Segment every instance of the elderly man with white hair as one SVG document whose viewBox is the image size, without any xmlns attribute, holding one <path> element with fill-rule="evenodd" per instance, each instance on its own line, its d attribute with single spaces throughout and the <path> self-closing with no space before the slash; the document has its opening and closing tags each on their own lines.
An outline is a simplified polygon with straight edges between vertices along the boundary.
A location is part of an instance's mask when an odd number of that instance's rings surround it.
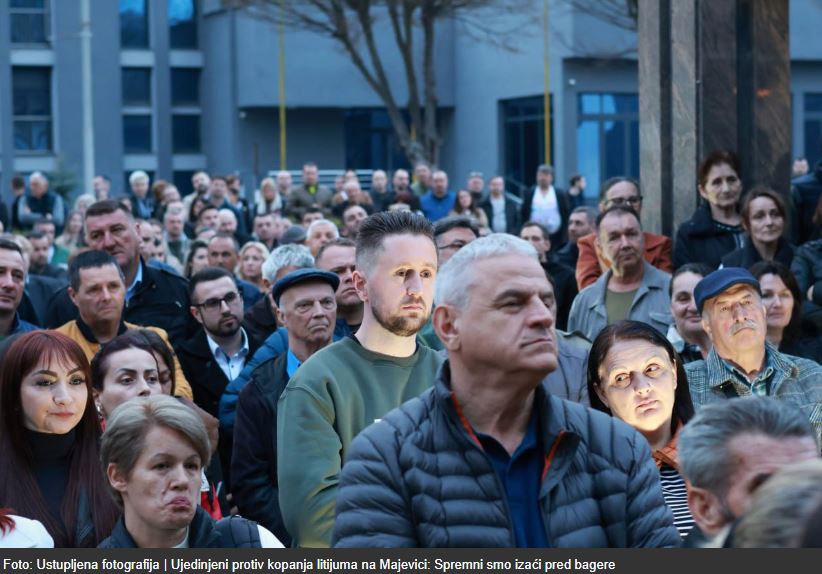
<svg viewBox="0 0 822 574">
<path fill-rule="evenodd" d="M 147 173 L 141 170 L 135 170 L 129 176 L 129 183 L 130 189 L 126 196 L 131 203 L 133 216 L 138 219 L 149 219 L 153 216 L 154 206 L 154 199 L 150 193 L 150 179 Z"/>
<path fill-rule="evenodd" d="M 556 342 L 552 333 L 551 288 L 532 245 L 510 235 L 494 234 L 468 244 L 442 266 L 436 283 L 434 326 L 449 355 L 432 388 L 383 416 L 381 420 L 363 430 L 350 446 L 340 480 L 333 544 L 337 547 L 641 547 L 677 546 L 680 540 L 662 496 L 657 471 L 644 438 L 621 421 L 549 395 L 540 383 L 557 365 Z"/>
<path fill-rule="evenodd" d="M 49 181 L 41 172 L 35 171 L 29 177 L 29 189 L 17 204 L 17 218 L 23 231 L 30 231 L 36 222 L 45 218 L 54 222 L 58 235 L 63 229 L 65 212 L 63 200 L 59 194 L 49 190 Z"/>
<path fill-rule="evenodd" d="M 306 246 L 310 249 L 312 256 L 316 257 L 320 249 L 325 245 L 339 238 L 340 236 L 339 229 L 335 223 L 327 219 L 320 219 L 312 222 L 309 226 L 306 233 Z"/>
</svg>

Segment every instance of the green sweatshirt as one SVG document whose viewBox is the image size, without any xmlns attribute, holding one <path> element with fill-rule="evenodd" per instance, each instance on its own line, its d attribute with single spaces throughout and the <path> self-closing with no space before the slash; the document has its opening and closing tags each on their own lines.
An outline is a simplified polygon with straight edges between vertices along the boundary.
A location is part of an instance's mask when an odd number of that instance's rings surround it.
<svg viewBox="0 0 822 574">
<path fill-rule="evenodd" d="M 411 357 L 399 358 L 371 352 L 350 337 L 342 340 L 314 354 L 302 365 L 291 379 L 278 404 L 277 435 L 278 481 L 282 514 L 286 528 L 300 547 L 329 547 L 335 514 L 335 505 L 341 466 L 350 445 L 359 432 L 404 402 L 417 396 L 433 385 L 438 370 L 444 359 L 436 352 L 420 344 Z"/>
</svg>

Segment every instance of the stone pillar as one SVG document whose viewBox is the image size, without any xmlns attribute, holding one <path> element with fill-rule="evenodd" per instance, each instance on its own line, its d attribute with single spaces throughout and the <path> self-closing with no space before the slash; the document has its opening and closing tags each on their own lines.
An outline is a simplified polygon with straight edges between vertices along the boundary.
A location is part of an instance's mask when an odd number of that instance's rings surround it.
<svg viewBox="0 0 822 574">
<path fill-rule="evenodd" d="M 758 183 L 766 184 L 785 194 L 789 194 L 791 167 L 791 125 L 790 63 L 788 29 L 789 9 L 787 0 L 737 0 L 737 23 L 738 115 L 738 149 L 743 161 L 743 178 L 747 189 Z"/>
<path fill-rule="evenodd" d="M 733 149 L 740 155 L 743 167 L 742 177 L 747 189 L 757 183 L 766 183 L 785 193 L 789 190 L 791 139 L 790 64 L 788 46 L 788 0 L 639 0 L 639 23 L 640 159 L 640 172 L 645 199 L 643 221 L 648 230 L 672 235 L 680 223 L 692 215 L 698 200 L 696 172 L 700 159 L 715 149 Z"/>
</svg>

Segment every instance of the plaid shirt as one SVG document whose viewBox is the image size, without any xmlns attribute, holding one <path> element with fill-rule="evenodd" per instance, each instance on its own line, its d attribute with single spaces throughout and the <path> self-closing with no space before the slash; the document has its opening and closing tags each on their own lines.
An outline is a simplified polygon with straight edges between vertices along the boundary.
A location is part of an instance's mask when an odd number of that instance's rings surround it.
<svg viewBox="0 0 822 574">
<path fill-rule="evenodd" d="M 713 347 L 706 360 L 697 361 L 684 365 L 693 402 L 697 409 L 703 405 L 727 399 L 731 395 L 744 396 L 748 395 L 769 396 L 788 402 L 799 408 L 808 417 L 816 432 L 818 444 L 822 444 L 822 366 L 813 361 L 781 353 L 768 343 L 766 343 L 765 365 L 752 384 L 743 373 L 718 356 Z"/>
</svg>

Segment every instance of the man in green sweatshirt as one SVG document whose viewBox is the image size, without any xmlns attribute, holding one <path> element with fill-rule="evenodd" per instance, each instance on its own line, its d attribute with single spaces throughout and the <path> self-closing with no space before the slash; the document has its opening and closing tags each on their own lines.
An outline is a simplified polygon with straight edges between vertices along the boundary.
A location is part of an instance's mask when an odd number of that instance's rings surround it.
<svg viewBox="0 0 822 574">
<path fill-rule="evenodd" d="M 349 445 L 358 433 L 396 407 L 432 386 L 444 358 L 432 350 L 416 343 L 416 335 L 430 316 L 437 268 L 437 251 L 430 222 L 422 216 L 408 212 L 379 212 L 362 222 L 357 240 L 354 285 L 364 304 L 362 325 L 354 336 L 342 340 L 312 355 L 294 374 L 279 402 L 277 430 L 280 503 L 285 525 L 297 545 L 307 547 L 326 547 L 330 545 L 339 476 Z"/>
</svg>

